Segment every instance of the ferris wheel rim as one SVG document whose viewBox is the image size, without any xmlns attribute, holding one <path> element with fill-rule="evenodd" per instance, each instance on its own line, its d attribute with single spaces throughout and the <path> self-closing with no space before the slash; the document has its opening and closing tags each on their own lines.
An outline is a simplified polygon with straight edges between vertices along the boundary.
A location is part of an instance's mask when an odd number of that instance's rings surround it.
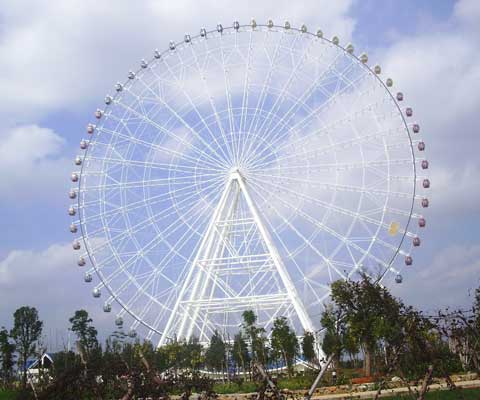
<svg viewBox="0 0 480 400">
<path fill-rule="evenodd" d="M 322 36 L 320 39 L 340 48 L 347 54 L 355 59 L 357 63 L 367 69 L 370 75 L 376 78 L 381 84 L 390 97 L 397 109 L 399 115 L 401 116 L 405 130 L 408 136 L 410 151 L 412 159 L 413 171 L 413 190 L 408 220 L 405 226 L 404 231 L 396 252 L 392 256 L 388 263 L 389 267 L 395 260 L 400 250 L 407 235 L 409 225 L 410 225 L 415 204 L 417 175 L 416 168 L 416 158 L 409 126 L 401 109 L 399 104 L 392 93 L 387 86 L 372 69 L 357 56 L 347 51 L 346 48 Z M 102 283 L 102 287 L 107 289 L 110 294 L 110 298 L 118 303 L 122 306 L 122 310 L 130 315 L 137 321 L 157 333 L 161 333 L 157 329 L 140 318 L 126 306 L 121 298 L 112 290 L 110 286 L 104 279 L 102 272 L 97 268 L 97 264 L 93 256 L 90 252 L 90 248 L 87 234 L 82 223 L 80 223 L 80 229 L 86 252 L 94 269 Z M 290 30 L 303 35 L 311 35 L 318 38 L 317 34 L 299 29 L 291 26 Z M 84 177 L 85 162 L 81 162 L 80 177 Z M 79 178 L 78 193 L 82 191 L 83 178 Z M 272 27 L 265 24 L 257 24 L 258 28 L 265 28 L 272 29 Z M 233 27 L 225 27 L 224 30 L 234 34 L 233 30 L 238 30 Z M 89 147 L 86 148 L 83 159 L 85 161 L 88 156 Z M 81 207 L 80 196 L 78 196 L 77 205 L 80 213 Z M 161 58 L 164 54 L 167 54 L 172 50 L 168 49 L 159 54 Z M 380 279 L 380 282 L 389 270 L 386 267 Z M 177 42 L 175 48 L 187 44 L 184 42 Z M 136 76 L 145 69 L 140 67 L 135 73 Z M 214 29 L 206 32 L 207 35 L 218 32 Z M 240 25 L 240 29 L 250 27 L 250 24 Z M 191 38 L 192 41 L 203 36 L 199 34 Z M 277 25 L 273 25 L 273 28 L 284 29 L 284 27 Z M 155 57 L 147 62 L 149 64 L 157 58 Z M 118 91 L 112 98 L 114 99 L 119 95 Z M 123 85 L 125 86 L 131 80 L 127 80 Z M 95 130 L 94 135 L 99 133 Z M 109 106 L 108 104 L 105 111 Z"/>
</svg>

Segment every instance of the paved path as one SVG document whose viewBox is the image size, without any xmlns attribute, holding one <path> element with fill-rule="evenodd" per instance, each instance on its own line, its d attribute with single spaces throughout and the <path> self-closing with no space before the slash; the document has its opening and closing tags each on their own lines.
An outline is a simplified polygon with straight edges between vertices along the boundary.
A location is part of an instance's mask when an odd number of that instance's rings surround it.
<svg viewBox="0 0 480 400">
<path fill-rule="evenodd" d="M 324 395 L 316 395 L 312 396 L 312 400 L 339 400 L 346 399 L 344 400 L 363 399 L 372 399 L 375 397 L 376 391 L 366 391 L 362 392 L 342 393 L 335 393 Z M 408 388 L 406 387 L 396 388 L 383 390 L 381 394 L 380 398 L 389 397 L 397 394 L 408 393 Z M 455 382 L 455 385 L 460 388 L 480 388 L 480 379 L 476 380 L 464 381 Z M 448 389 L 447 385 L 444 383 L 440 384 L 433 384 L 429 386 L 430 391 L 444 390 Z M 416 386 L 417 390 L 419 390 L 421 386 Z M 415 386 L 411 388 L 414 390 Z"/>
</svg>

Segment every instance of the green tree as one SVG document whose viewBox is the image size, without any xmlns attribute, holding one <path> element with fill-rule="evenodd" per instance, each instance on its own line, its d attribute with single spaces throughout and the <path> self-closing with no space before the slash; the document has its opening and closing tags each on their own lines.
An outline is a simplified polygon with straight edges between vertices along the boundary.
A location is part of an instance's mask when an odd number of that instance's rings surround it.
<svg viewBox="0 0 480 400">
<path fill-rule="evenodd" d="M 325 331 L 322 343 L 322 351 L 328 356 L 333 355 L 334 364 L 337 365 L 344 350 L 345 337 L 347 329 L 345 321 L 341 314 L 340 310 L 332 305 L 329 305 L 322 314 L 321 321 L 321 325 L 324 327 Z"/>
<path fill-rule="evenodd" d="M 232 352 L 232 356 L 237 368 L 241 367 L 244 374 L 247 370 L 247 366 L 249 365 L 250 361 L 250 355 L 248 350 L 248 346 L 242 333 L 240 332 L 234 336 L 234 339 Z"/>
<path fill-rule="evenodd" d="M 16 349 L 19 355 L 19 360 L 22 371 L 22 382 L 24 387 L 26 386 L 27 376 L 27 366 L 28 358 L 36 354 L 37 347 L 37 343 L 41 335 L 43 326 L 43 322 L 38 319 L 38 311 L 33 307 L 24 306 L 14 311 L 14 325 L 10 333 L 16 344 Z"/>
<path fill-rule="evenodd" d="M 474 302 L 472 310 L 473 312 L 473 319 L 471 323 L 471 327 L 470 332 L 471 332 L 472 352 L 472 365 L 475 370 L 480 373 L 480 287 L 476 289 L 475 294 Z"/>
<path fill-rule="evenodd" d="M 71 330 L 76 334 L 80 344 L 86 353 L 88 357 L 94 349 L 98 347 L 97 332 L 96 328 L 92 324 L 93 320 L 89 316 L 87 310 L 76 310 L 74 316 L 69 319 L 69 321 L 71 324 Z"/>
<path fill-rule="evenodd" d="M 205 362 L 207 367 L 211 368 L 216 371 L 224 371 L 225 364 L 225 360 L 226 348 L 225 343 L 220 335 L 216 329 L 211 338 L 209 346 L 206 350 L 205 355 Z"/>
<path fill-rule="evenodd" d="M 256 326 L 257 317 L 252 310 L 245 310 L 242 315 L 244 321 L 242 325 L 245 335 L 249 339 L 251 348 L 251 356 L 253 361 L 257 361 L 263 364 L 266 364 L 268 359 L 268 353 L 266 345 L 267 343 L 267 339 L 265 336 L 265 329 L 260 327 Z"/>
<path fill-rule="evenodd" d="M 298 353 L 298 340 L 294 332 L 290 327 L 287 321 L 286 317 L 277 317 L 274 321 L 272 328 L 271 341 L 271 346 L 273 353 L 277 355 L 280 354 L 287 368 L 289 376 L 291 375 L 295 358 Z"/>
<path fill-rule="evenodd" d="M 13 375 L 14 358 L 15 346 L 10 340 L 9 332 L 3 327 L 0 331 L 0 355 L 1 365 L 0 376 L 5 386 L 9 386 L 8 385 Z"/>
<path fill-rule="evenodd" d="M 315 338 L 313 333 L 308 331 L 305 331 L 302 339 L 301 346 L 302 354 L 306 361 L 311 362 L 316 362 L 317 360 L 315 349 Z"/>
<path fill-rule="evenodd" d="M 401 330 L 400 311 L 404 305 L 393 297 L 386 288 L 370 280 L 366 275 L 360 281 L 340 280 L 332 283 L 332 299 L 336 308 L 337 318 L 345 325 L 340 330 L 343 335 L 352 335 L 357 339 L 364 354 L 364 367 L 365 375 L 370 376 L 372 369 L 372 363 L 377 350 L 382 341 L 394 340 Z"/>
<path fill-rule="evenodd" d="M 199 369 L 201 365 L 204 361 L 203 354 L 203 350 L 202 346 L 199 341 L 197 337 L 191 337 L 188 342 L 183 342 L 183 363 L 182 368 L 189 368 L 195 371 Z"/>
</svg>

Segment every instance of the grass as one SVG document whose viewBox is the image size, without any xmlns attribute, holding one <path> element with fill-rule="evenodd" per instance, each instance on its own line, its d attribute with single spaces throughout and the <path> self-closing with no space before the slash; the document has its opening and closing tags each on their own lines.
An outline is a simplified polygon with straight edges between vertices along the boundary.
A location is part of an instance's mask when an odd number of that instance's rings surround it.
<svg viewBox="0 0 480 400">
<path fill-rule="evenodd" d="M 480 389 L 458 389 L 454 391 L 435 391 L 427 393 L 426 400 L 480 400 Z M 222 394 L 249 393 L 255 391 L 255 385 L 250 382 L 246 382 L 241 385 L 234 383 L 216 384 L 214 389 L 217 393 Z M 12 391 L 0 391 L 0 400 L 14 400 L 16 396 L 16 392 Z M 407 395 L 398 396 L 387 397 L 384 399 L 393 400 L 403 400 L 412 399 Z"/>
<path fill-rule="evenodd" d="M 221 394 L 249 393 L 254 392 L 256 388 L 255 384 L 252 382 L 244 382 L 240 384 L 233 382 L 228 383 L 220 384 L 215 384 L 213 389 L 216 393 Z"/>
<path fill-rule="evenodd" d="M 219 394 L 251 393 L 255 391 L 256 387 L 254 383 L 249 381 L 246 381 L 241 384 L 234 382 L 227 383 L 221 384 L 219 383 L 214 385 L 214 391 Z M 279 389 L 298 390 L 303 390 L 308 389 L 311 385 L 315 377 L 307 376 L 297 376 L 290 378 L 283 378 L 279 379 L 277 385 Z"/>
<path fill-rule="evenodd" d="M 6 391 L 0 390 L 0 400 L 14 400 L 16 396 L 16 392 L 12 391 Z"/>
<path fill-rule="evenodd" d="M 446 391 L 448 390 L 428 392 L 426 395 L 426 400 L 480 400 L 480 389 L 459 389 L 452 391 Z M 402 396 L 387 397 L 384 399 L 393 400 L 403 400 L 412 399 L 407 394 Z"/>
</svg>

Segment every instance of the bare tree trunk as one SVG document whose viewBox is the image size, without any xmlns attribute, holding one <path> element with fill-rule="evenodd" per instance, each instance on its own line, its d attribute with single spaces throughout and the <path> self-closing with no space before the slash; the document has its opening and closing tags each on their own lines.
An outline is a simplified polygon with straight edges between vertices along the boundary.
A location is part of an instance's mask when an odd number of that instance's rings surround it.
<svg viewBox="0 0 480 400">
<path fill-rule="evenodd" d="M 449 374 L 447 372 L 445 375 L 445 379 L 449 390 L 455 390 L 457 388 L 455 384 L 452 380 Z"/>
<path fill-rule="evenodd" d="M 156 371 L 152 371 L 150 365 L 148 361 L 145 357 L 141 349 L 138 349 L 138 353 L 141 360 L 141 361 L 145 367 L 147 374 L 149 374 L 152 378 L 152 379 L 157 385 L 161 385 L 163 382 L 162 378 L 160 377 Z"/>
<path fill-rule="evenodd" d="M 368 348 L 365 348 L 364 355 L 365 353 L 364 366 L 364 370 L 365 376 L 370 377 L 371 375 L 371 370 L 372 354 Z"/>
<path fill-rule="evenodd" d="M 309 390 L 307 394 L 304 398 L 304 400 L 310 400 L 315 390 L 320 382 L 328 367 L 332 361 L 334 356 L 333 355 L 333 354 L 328 357 L 328 358 L 326 362 L 322 367 L 320 371 L 312 385 Z"/>
<path fill-rule="evenodd" d="M 28 380 L 32 389 L 32 391 L 36 400 L 38 400 L 38 397 L 35 387 L 33 383 L 33 379 L 30 377 L 29 376 Z"/>
<path fill-rule="evenodd" d="M 425 398 L 425 394 L 427 391 L 429 383 L 430 382 L 433 371 L 433 367 L 434 366 L 430 365 L 425 376 L 419 393 L 418 400 L 424 400 Z"/>
<path fill-rule="evenodd" d="M 128 377 L 127 380 L 127 391 L 125 395 L 120 399 L 122 400 L 131 400 L 133 397 L 133 384 L 131 380 L 131 377 Z"/>
</svg>

